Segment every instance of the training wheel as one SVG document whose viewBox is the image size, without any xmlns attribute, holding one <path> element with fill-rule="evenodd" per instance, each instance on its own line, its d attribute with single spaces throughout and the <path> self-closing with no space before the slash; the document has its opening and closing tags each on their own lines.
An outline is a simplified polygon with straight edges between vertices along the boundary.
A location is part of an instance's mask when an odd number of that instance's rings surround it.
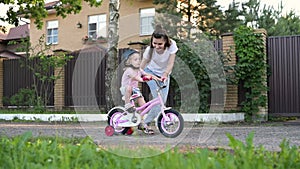
<svg viewBox="0 0 300 169">
<path fill-rule="evenodd" d="M 108 136 L 112 136 L 114 133 L 114 128 L 111 126 L 106 126 L 105 130 L 105 134 Z"/>
</svg>

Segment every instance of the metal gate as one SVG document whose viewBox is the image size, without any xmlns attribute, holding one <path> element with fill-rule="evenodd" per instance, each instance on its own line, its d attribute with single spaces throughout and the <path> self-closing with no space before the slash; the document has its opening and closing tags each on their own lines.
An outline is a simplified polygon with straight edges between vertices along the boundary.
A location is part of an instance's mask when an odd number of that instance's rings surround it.
<svg viewBox="0 0 300 169">
<path fill-rule="evenodd" d="M 284 36 L 282 37 L 269 37 L 267 40 L 267 52 L 270 74 L 268 79 L 269 91 L 268 95 L 269 113 L 270 116 L 300 116 L 300 67 L 300 36 Z"/>
</svg>

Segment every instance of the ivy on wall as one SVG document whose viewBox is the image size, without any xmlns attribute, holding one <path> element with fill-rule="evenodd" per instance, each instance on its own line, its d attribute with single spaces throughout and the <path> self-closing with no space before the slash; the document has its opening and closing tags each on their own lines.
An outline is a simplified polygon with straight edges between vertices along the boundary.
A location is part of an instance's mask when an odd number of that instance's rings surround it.
<svg viewBox="0 0 300 169">
<path fill-rule="evenodd" d="M 266 74 L 267 66 L 265 59 L 266 57 L 264 45 L 265 45 L 261 34 L 255 33 L 253 29 L 245 26 L 241 26 L 234 31 L 235 52 L 238 59 L 237 59 L 235 75 L 238 82 L 243 82 L 243 86 L 247 91 L 245 95 L 246 99 L 242 103 L 242 111 L 246 113 L 246 120 L 252 117 L 255 117 L 259 111 L 259 107 L 265 107 L 267 103 L 267 97 L 265 93 L 267 92 L 266 78 Z"/>
</svg>

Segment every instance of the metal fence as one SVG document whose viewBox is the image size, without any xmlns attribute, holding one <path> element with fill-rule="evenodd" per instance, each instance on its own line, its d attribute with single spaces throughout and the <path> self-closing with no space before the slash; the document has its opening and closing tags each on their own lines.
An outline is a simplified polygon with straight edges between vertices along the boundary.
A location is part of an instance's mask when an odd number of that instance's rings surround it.
<svg viewBox="0 0 300 169">
<path fill-rule="evenodd" d="M 282 37 L 269 37 L 267 40 L 267 52 L 270 74 L 268 82 L 269 88 L 268 98 L 269 114 L 272 116 L 300 116 L 300 67 L 299 69 L 300 61 L 300 36 L 284 36 Z"/>
<path fill-rule="evenodd" d="M 105 104 L 105 84 L 103 79 L 105 75 L 105 54 L 101 51 L 95 51 L 91 52 L 85 52 L 71 53 L 74 57 L 65 67 L 65 106 L 74 106 L 74 104 L 78 106 L 94 106 L 97 104 L 101 105 Z"/>
<path fill-rule="evenodd" d="M 82 106 L 80 107 L 104 106 L 106 101 L 105 94 L 105 81 L 106 59 L 106 49 L 95 46 L 93 47 L 71 53 L 71 55 L 75 57 L 66 64 L 64 77 L 65 79 L 64 91 L 65 91 L 64 105 L 67 107 Z M 23 88 L 30 88 L 33 84 L 33 73 L 27 68 L 22 66 L 22 62 L 26 60 L 4 60 L 4 97 L 9 98 Z M 111 89 L 116 94 L 114 101 L 117 105 L 122 103 L 119 90 L 121 77 L 123 69 L 120 56 L 119 65 L 118 69 L 115 73 L 115 77 Z M 175 97 L 175 89 L 170 88 L 167 104 L 168 106 L 172 106 L 176 104 Z M 147 101 L 149 98 L 150 92 L 147 85 L 143 84 L 141 89 Z M 218 40 L 212 43 L 218 52 L 222 50 L 222 40 Z M 54 104 L 54 92 L 52 92 L 50 101 L 48 105 L 53 106 Z M 119 49 L 119 56 L 123 54 L 124 49 Z M 35 64 L 34 62 L 29 64 Z M 9 104 L 5 104 L 7 107 Z"/>
<path fill-rule="evenodd" d="M 3 105 L 6 106 L 16 106 L 11 104 L 8 100 L 14 95 L 18 93 L 21 89 L 33 89 L 34 81 L 34 72 L 29 69 L 28 64 L 30 67 L 34 67 L 34 65 L 38 64 L 38 60 L 33 60 L 29 61 L 25 59 L 14 59 L 10 60 L 4 60 L 3 63 L 3 95 L 4 101 Z M 54 103 L 54 97 L 53 92 L 48 92 L 51 94 L 50 97 L 48 105 L 53 105 Z M 54 70 L 49 70 L 49 74 L 54 74 Z M 50 84 L 50 88 L 54 87 L 54 83 Z M 37 85 L 41 84 L 38 80 Z"/>
<path fill-rule="evenodd" d="M 291 116 L 300 116 L 300 67 L 300 36 L 286 36 L 282 37 L 271 37 L 267 38 L 267 54 L 270 73 L 268 80 L 269 91 L 268 94 L 268 107 L 270 115 Z M 106 67 L 105 58 L 105 50 L 101 49 L 90 48 L 83 51 L 71 53 L 75 58 L 68 62 L 65 68 L 65 106 L 70 107 L 74 106 L 74 101 L 80 104 L 78 106 L 86 106 L 105 105 L 105 71 Z M 21 88 L 31 88 L 33 84 L 33 78 L 34 74 L 29 69 L 22 65 L 26 61 L 22 59 L 18 59 L 14 60 L 3 60 L 3 72 L 4 78 L 3 85 L 4 106 L 8 106 L 12 105 L 4 101 L 9 98 L 18 92 Z M 175 92 L 171 88 L 167 104 L 171 106 L 175 104 L 174 97 Z M 217 51 L 222 51 L 222 40 L 212 42 Z M 121 65 L 116 72 L 116 76 L 121 77 L 122 69 Z M 143 91 L 147 97 L 149 93 L 147 86 L 143 85 Z M 54 98 L 52 92 L 49 105 L 54 105 Z M 118 85 L 111 87 L 116 89 L 118 94 Z M 121 102 L 118 99 L 119 95 L 116 95 L 116 102 Z M 120 57 L 124 49 L 120 49 L 119 53 Z M 116 80 L 114 84 L 119 84 L 121 80 Z M 74 78 L 74 70 L 76 73 L 76 78 Z M 241 93 L 239 101 L 243 98 Z M 34 62 L 25 64 L 36 64 Z"/>
</svg>

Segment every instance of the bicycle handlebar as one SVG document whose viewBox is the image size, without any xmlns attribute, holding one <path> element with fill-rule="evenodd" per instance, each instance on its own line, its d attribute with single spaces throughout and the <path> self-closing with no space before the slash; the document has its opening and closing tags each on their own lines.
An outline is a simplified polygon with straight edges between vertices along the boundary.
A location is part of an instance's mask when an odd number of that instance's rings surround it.
<svg viewBox="0 0 300 169">
<path fill-rule="evenodd" d="M 154 79 L 151 79 L 155 81 L 160 90 L 168 86 L 167 85 L 165 82 Z M 162 83 L 161 84 L 161 82 L 162 82 Z"/>
</svg>

